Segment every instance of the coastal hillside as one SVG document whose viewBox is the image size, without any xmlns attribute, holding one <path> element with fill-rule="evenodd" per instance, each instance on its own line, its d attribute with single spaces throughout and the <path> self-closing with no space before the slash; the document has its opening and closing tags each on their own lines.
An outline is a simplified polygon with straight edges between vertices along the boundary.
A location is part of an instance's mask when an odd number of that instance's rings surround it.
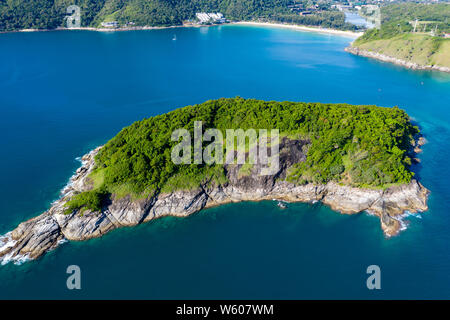
<svg viewBox="0 0 450 320">
<path fill-rule="evenodd" d="M 66 9 L 73 4 L 80 7 L 81 21 L 81 26 L 97 28 L 102 27 L 102 23 L 114 22 L 114 27 L 124 28 L 146 26 L 176 26 L 195 21 L 197 12 L 221 12 L 229 21 L 249 21 L 253 20 L 274 21 L 324 27 L 345 30 L 356 30 L 356 26 L 345 22 L 344 13 L 332 8 L 329 3 L 317 3 L 305 0 L 266 0 L 262 1 L 246 0 L 1 0 L 0 5 L 0 31 L 11 31 L 25 29 L 53 29 L 65 26 Z M 302 15 L 301 11 L 307 11 L 308 15 Z"/>
<path fill-rule="evenodd" d="M 450 4 L 419 4 L 404 3 L 389 5 L 381 8 L 382 23 L 380 29 L 371 29 L 365 32 L 365 34 L 356 40 L 349 49 L 350 52 L 401 64 L 413 68 L 432 68 L 444 71 L 450 70 L 450 39 L 448 36 L 450 33 Z"/>
<path fill-rule="evenodd" d="M 397 58 L 404 61 L 423 66 L 433 66 L 435 65 L 450 68 L 450 39 L 446 39 L 425 34 L 405 33 L 386 39 L 376 39 L 369 41 L 364 41 L 364 39 L 355 41 L 354 46 L 362 50 L 370 51 Z"/>
<path fill-rule="evenodd" d="M 190 106 L 137 122 L 125 128 L 111 140 L 82 157 L 83 164 L 77 171 L 61 194 L 61 198 L 53 203 L 49 210 L 38 216 L 22 223 L 15 229 L 0 238 L 0 262 L 34 260 L 67 240 L 84 240 L 102 236 L 109 231 L 125 226 L 133 226 L 164 216 L 184 217 L 203 209 L 231 202 L 271 200 L 294 202 L 321 202 L 342 213 L 350 214 L 367 211 L 379 217 L 381 227 L 387 236 L 394 236 L 401 228 L 400 216 L 406 211 L 413 213 L 427 210 L 428 190 L 415 180 L 409 168 L 411 161 L 411 147 L 415 145 L 417 153 L 421 142 L 415 140 L 418 129 L 412 125 L 407 114 L 398 108 L 312 103 L 265 101 L 249 99 L 236 98 L 208 101 L 200 105 Z M 279 139 L 263 138 L 267 143 L 257 150 L 269 149 L 272 163 L 273 147 L 279 148 L 276 170 L 261 175 L 264 165 L 258 162 L 195 163 L 175 164 L 170 152 L 179 142 L 172 139 L 174 130 L 185 129 L 188 135 L 205 134 L 208 129 L 215 128 L 228 135 L 227 129 L 256 129 L 279 129 Z M 204 154 L 207 146 L 195 143 L 187 147 L 193 155 Z M 253 148 L 246 143 L 239 148 L 247 157 Z M 202 132 L 197 131 L 196 122 L 202 121 Z M 217 156 L 221 149 L 214 149 Z M 287 206 L 280 201 L 279 207 Z"/>
</svg>

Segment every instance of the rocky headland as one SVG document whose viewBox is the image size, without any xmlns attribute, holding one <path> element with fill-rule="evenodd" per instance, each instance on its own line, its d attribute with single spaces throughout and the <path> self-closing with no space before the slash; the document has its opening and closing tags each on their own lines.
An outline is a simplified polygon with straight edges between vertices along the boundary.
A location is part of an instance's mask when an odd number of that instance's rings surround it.
<svg viewBox="0 0 450 320">
<path fill-rule="evenodd" d="M 269 176 L 259 176 L 260 167 L 256 165 L 244 176 L 240 170 L 241 165 L 226 165 L 226 169 L 228 182 L 222 185 L 207 183 L 199 185 L 197 189 L 167 193 L 156 193 L 144 199 L 134 200 L 129 196 L 118 198 L 112 195 L 110 200 L 99 212 L 77 211 L 67 214 L 65 205 L 73 195 L 92 188 L 89 176 L 95 165 L 95 157 L 101 146 L 82 157 L 82 165 L 71 178 L 69 184 L 62 190 L 60 199 L 54 202 L 49 210 L 38 216 L 22 223 L 15 229 L 0 238 L 0 261 L 4 264 L 10 261 L 20 262 L 41 257 L 44 253 L 55 248 L 66 240 L 79 241 L 99 237 L 112 230 L 126 226 L 134 226 L 164 216 L 175 216 L 184 217 L 203 209 L 231 202 L 270 200 L 281 200 L 291 202 L 312 202 L 319 201 L 344 214 L 353 214 L 366 211 L 379 217 L 382 230 L 388 236 L 396 235 L 401 230 L 401 217 L 405 212 L 413 213 L 427 210 L 427 200 L 429 191 L 417 181 L 413 180 L 407 184 L 395 186 L 385 189 L 374 189 L 356 188 L 332 182 L 321 185 L 314 184 L 296 185 L 285 181 L 288 168 L 299 161 L 304 161 L 306 156 L 302 150 L 307 141 L 283 139 L 280 145 L 280 167 L 278 172 Z M 418 140 L 413 147 L 420 147 L 425 140 Z"/>
<path fill-rule="evenodd" d="M 385 62 L 391 63 L 411 69 L 416 70 L 431 70 L 445 72 L 450 73 L 450 68 L 442 66 L 436 65 L 422 65 L 409 61 L 404 60 L 394 57 L 376 52 L 372 51 L 365 50 L 354 46 L 350 46 L 346 48 L 345 47 L 345 51 L 353 54 L 370 58 Z"/>
</svg>

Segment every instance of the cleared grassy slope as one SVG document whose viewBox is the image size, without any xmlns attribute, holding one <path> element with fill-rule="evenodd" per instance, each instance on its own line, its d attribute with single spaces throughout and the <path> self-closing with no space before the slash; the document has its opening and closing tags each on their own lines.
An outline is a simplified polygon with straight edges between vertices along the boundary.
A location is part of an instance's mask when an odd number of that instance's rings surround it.
<svg viewBox="0 0 450 320">
<path fill-rule="evenodd" d="M 438 50 L 432 57 L 432 62 L 433 62 L 437 65 L 439 65 L 443 66 L 450 67 L 450 39 L 446 39 L 446 40 L 442 42 Z"/>
<path fill-rule="evenodd" d="M 450 39 L 445 39 L 424 34 L 412 33 L 403 33 L 388 39 L 382 39 L 367 41 L 356 40 L 353 45 L 364 50 L 375 52 L 422 65 L 437 65 L 446 67 L 450 67 Z"/>
</svg>

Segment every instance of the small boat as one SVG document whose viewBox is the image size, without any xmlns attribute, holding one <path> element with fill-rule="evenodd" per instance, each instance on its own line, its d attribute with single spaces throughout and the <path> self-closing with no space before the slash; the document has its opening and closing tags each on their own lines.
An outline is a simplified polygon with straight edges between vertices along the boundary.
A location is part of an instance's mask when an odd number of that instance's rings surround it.
<svg viewBox="0 0 450 320">
<path fill-rule="evenodd" d="M 281 208 L 282 209 L 286 209 L 287 207 L 288 206 L 284 203 L 280 201 L 278 201 L 277 206 Z"/>
<path fill-rule="evenodd" d="M 172 39 L 173 41 L 177 40 L 176 35 L 174 35 Z"/>
</svg>

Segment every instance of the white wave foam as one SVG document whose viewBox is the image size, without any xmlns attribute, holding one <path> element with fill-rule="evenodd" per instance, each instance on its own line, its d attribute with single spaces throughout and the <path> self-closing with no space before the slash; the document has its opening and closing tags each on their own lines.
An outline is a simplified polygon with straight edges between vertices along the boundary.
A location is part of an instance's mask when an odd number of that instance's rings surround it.
<svg viewBox="0 0 450 320">
<path fill-rule="evenodd" d="M 88 161 L 81 159 L 84 157 L 80 156 L 78 157 L 76 157 L 75 160 L 81 163 L 81 166 L 77 168 L 69 179 L 65 186 L 61 189 L 60 193 L 60 197 L 52 202 L 52 206 L 54 204 L 61 199 L 61 196 L 63 196 L 67 194 L 72 188 L 73 184 L 73 180 L 77 175 L 77 171 L 85 165 Z M 95 149 L 89 152 L 89 154 L 93 153 Z"/>
<path fill-rule="evenodd" d="M 25 262 L 30 260 L 29 256 L 28 254 L 22 255 L 23 254 L 18 254 L 13 257 L 13 252 L 11 252 L 0 258 L 0 265 L 4 265 L 10 262 L 14 262 L 14 264 L 19 265 Z M 13 247 L 18 241 L 12 239 L 11 231 L 4 235 L 0 235 L 0 253 L 9 249 Z M 69 179 L 68 183 L 64 186 L 60 192 L 60 198 L 54 200 L 51 204 L 52 206 L 61 200 L 61 196 L 67 195 L 71 191 L 74 177 L 76 177 L 77 171 L 81 168 L 77 168 L 77 169 L 74 173 Z M 81 156 L 74 159 L 82 163 L 81 167 L 85 166 L 86 163 L 88 163 L 88 160 L 84 160 Z M 42 232 L 52 227 L 44 224 L 40 227 Z M 58 241 L 58 245 L 68 242 L 65 238 Z M 88 153 L 92 155 L 99 147 L 98 147 Z"/>
<path fill-rule="evenodd" d="M 422 219 L 422 217 L 420 213 L 419 212 L 415 213 L 413 213 L 407 210 L 405 210 L 404 213 L 396 217 L 395 219 L 400 222 L 401 227 L 400 229 L 401 231 L 406 230 L 409 224 L 409 220 L 406 220 L 410 217 L 411 217 L 419 219 Z"/>
<path fill-rule="evenodd" d="M 30 259 L 28 255 L 20 255 L 14 258 L 14 264 L 16 265 L 20 265 L 30 260 Z"/>
<path fill-rule="evenodd" d="M 407 229 L 408 223 L 408 222 L 402 219 L 398 219 L 398 220 L 400 223 L 400 231 L 403 231 Z"/>
<path fill-rule="evenodd" d="M 16 244 L 17 241 L 13 240 L 11 234 L 11 232 L 9 232 L 4 235 L 5 236 L 0 236 L 0 253 L 12 247 Z"/>
<path fill-rule="evenodd" d="M 371 216 L 376 216 L 375 213 L 369 210 L 365 210 L 366 213 Z"/>
</svg>

